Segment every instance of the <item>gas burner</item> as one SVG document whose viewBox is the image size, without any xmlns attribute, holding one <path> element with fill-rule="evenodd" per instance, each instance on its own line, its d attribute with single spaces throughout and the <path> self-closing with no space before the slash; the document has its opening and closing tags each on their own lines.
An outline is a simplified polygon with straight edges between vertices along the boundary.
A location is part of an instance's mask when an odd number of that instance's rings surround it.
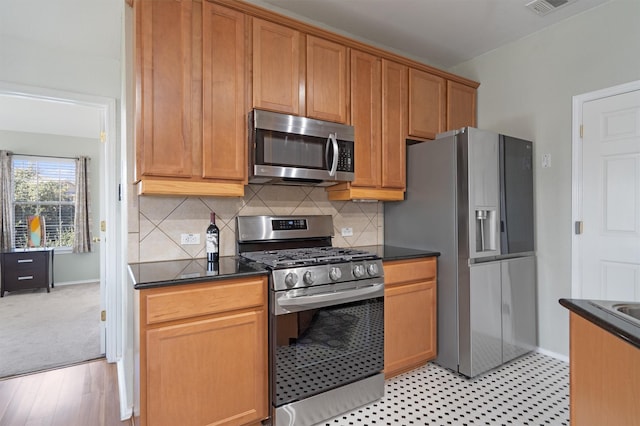
<svg viewBox="0 0 640 426">
<path fill-rule="evenodd" d="M 369 252 L 348 248 L 320 247 L 306 248 L 247 252 L 240 254 L 244 257 L 256 262 L 258 262 L 273 268 L 290 267 L 341 262 L 347 262 L 355 260 L 374 259 L 376 256 Z"/>
<path fill-rule="evenodd" d="M 374 253 L 351 248 L 332 247 L 331 240 L 334 231 L 331 216 L 320 216 L 273 217 L 269 216 L 238 216 L 236 224 L 236 232 L 239 255 L 270 270 L 270 286 L 273 291 L 294 291 L 288 297 L 297 297 L 306 292 L 315 291 L 327 291 L 331 293 L 348 287 L 354 289 L 382 283 L 384 274 L 381 259 Z M 291 223 L 300 223 L 305 225 L 293 228 L 282 225 Z M 330 286 L 330 290 L 319 286 Z"/>
</svg>

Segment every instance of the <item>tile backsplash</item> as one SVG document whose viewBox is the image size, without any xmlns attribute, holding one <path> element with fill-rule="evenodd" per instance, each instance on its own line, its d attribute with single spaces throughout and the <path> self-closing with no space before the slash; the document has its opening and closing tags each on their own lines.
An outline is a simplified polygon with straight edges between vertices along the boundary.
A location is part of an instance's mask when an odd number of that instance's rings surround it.
<svg viewBox="0 0 640 426">
<path fill-rule="evenodd" d="M 209 212 L 216 212 L 216 223 L 220 230 L 220 256 L 235 255 L 235 216 L 258 215 L 309 215 L 316 214 L 333 216 L 334 231 L 333 246 L 347 247 L 383 244 L 383 202 L 371 202 L 329 201 L 323 188 L 292 186 L 276 186 L 250 185 L 245 188 L 245 196 L 241 198 L 139 196 L 136 204 L 132 202 L 131 207 L 138 210 L 129 213 L 129 262 L 144 262 L 205 257 L 204 246 L 205 231 L 209 221 Z M 201 245 L 180 245 L 180 238 L 183 233 L 200 233 Z M 342 238 L 340 230 L 345 227 L 353 228 L 353 236 Z"/>
</svg>

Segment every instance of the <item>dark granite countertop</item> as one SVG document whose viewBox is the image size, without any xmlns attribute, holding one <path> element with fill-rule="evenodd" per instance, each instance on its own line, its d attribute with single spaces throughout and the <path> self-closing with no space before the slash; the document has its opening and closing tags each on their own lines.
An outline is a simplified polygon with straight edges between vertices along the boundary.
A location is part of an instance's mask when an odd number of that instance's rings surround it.
<svg viewBox="0 0 640 426">
<path fill-rule="evenodd" d="M 248 276 L 265 275 L 270 272 L 258 263 L 248 261 L 238 256 L 222 256 L 217 265 L 217 271 L 208 271 L 206 258 L 134 263 L 129 264 L 129 274 L 133 282 L 134 288 L 138 290 L 158 287 L 187 284 Z M 355 247 L 357 248 L 375 253 L 385 261 L 411 259 L 435 256 L 439 256 L 440 252 L 382 245 L 369 246 Z"/>
<path fill-rule="evenodd" d="M 129 274 L 134 284 L 134 288 L 139 290 L 150 288 L 186 284 L 260 275 L 267 275 L 268 271 L 257 263 L 247 261 L 237 256 L 226 256 L 220 258 L 216 265 L 218 270 L 209 271 L 207 262 L 205 258 L 138 263 L 129 264 Z"/>
<path fill-rule="evenodd" d="M 559 303 L 574 313 L 582 317 L 603 329 L 635 346 L 640 349 L 640 326 L 629 321 L 625 320 L 605 309 L 594 305 L 592 302 L 598 303 L 594 301 L 582 299 L 560 299 Z"/>
<path fill-rule="evenodd" d="M 384 245 L 373 245 L 369 246 L 353 247 L 362 250 L 369 251 L 375 253 L 385 261 L 398 260 L 403 260 L 436 256 L 440 256 L 440 252 L 430 250 L 426 250 Z"/>
</svg>

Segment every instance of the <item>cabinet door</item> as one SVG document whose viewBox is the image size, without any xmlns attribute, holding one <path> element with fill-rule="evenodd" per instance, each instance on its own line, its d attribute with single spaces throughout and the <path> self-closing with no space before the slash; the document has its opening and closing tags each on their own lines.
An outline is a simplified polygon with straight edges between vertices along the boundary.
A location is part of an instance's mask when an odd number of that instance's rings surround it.
<svg viewBox="0 0 640 426">
<path fill-rule="evenodd" d="M 424 282 L 419 282 L 385 289 L 385 376 L 388 377 L 406 371 L 436 357 L 436 289 L 435 280 Z"/>
<path fill-rule="evenodd" d="M 264 309 L 216 318 L 165 326 L 147 331 L 146 338 L 148 357 L 146 424 L 155 426 L 192 425 L 214 424 L 219 425 L 239 425 L 257 421 L 268 416 L 267 356 L 266 319 Z"/>
<path fill-rule="evenodd" d="M 347 123 L 347 102 L 348 90 L 347 67 L 347 50 L 346 46 L 312 36 L 307 36 L 307 50 L 306 55 L 307 59 L 306 76 L 307 87 L 306 96 L 308 117 L 343 123 Z"/>
<path fill-rule="evenodd" d="M 444 78 L 433 75 L 426 72 L 413 69 L 409 69 L 409 127 L 408 132 L 410 136 L 429 139 L 434 139 L 437 134 L 443 131 L 445 126 L 446 100 L 445 94 L 446 90 L 446 82 Z"/>
<path fill-rule="evenodd" d="M 253 107 L 297 115 L 304 115 L 304 111 L 301 111 L 300 104 L 304 99 L 304 54 L 300 47 L 301 36 L 298 31 L 276 24 L 256 18 L 253 18 Z"/>
<path fill-rule="evenodd" d="M 406 185 L 406 175 L 405 171 L 406 163 L 407 110 L 407 76 L 408 70 L 407 66 L 382 59 L 382 168 L 381 183 L 384 188 L 395 188 L 404 189 Z"/>
<path fill-rule="evenodd" d="M 137 108 L 136 120 L 137 158 L 137 179 L 141 176 L 165 176 L 190 177 L 192 173 L 191 83 L 192 51 L 191 43 L 192 19 L 192 0 L 162 1 L 142 0 L 136 2 L 137 40 L 136 50 Z"/>
<path fill-rule="evenodd" d="M 447 121 L 446 130 L 453 130 L 468 126 L 476 127 L 476 89 L 453 81 L 447 81 Z"/>
<path fill-rule="evenodd" d="M 351 186 L 374 187 L 380 186 L 381 122 L 381 59 L 372 55 L 351 49 L 351 110 L 352 124 L 357 130 L 355 134 L 355 179 Z"/>
<path fill-rule="evenodd" d="M 245 133 L 247 117 L 247 111 L 245 94 L 246 83 L 245 15 L 239 12 L 205 1 L 203 5 L 203 126 L 202 157 L 203 177 L 230 180 L 244 180 L 246 169 L 246 138 Z"/>
</svg>

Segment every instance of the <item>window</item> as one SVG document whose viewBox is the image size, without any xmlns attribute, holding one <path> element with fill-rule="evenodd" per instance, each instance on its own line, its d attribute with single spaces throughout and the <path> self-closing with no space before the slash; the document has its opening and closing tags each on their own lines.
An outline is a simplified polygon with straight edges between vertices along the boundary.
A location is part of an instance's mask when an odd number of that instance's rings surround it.
<svg viewBox="0 0 640 426">
<path fill-rule="evenodd" d="M 76 165 L 73 159 L 54 158 L 31 156 L 21 156 L 15 155 L 13 159 L 15 241 L 14 247 L 19 248 L 26 247 L 28 216 L 39 215 L 44 218 L 45 226 L 45 246 L 72 248 L 75 233 L 74 224 L 75 202 L 75 187 Z"/>
</svg>

